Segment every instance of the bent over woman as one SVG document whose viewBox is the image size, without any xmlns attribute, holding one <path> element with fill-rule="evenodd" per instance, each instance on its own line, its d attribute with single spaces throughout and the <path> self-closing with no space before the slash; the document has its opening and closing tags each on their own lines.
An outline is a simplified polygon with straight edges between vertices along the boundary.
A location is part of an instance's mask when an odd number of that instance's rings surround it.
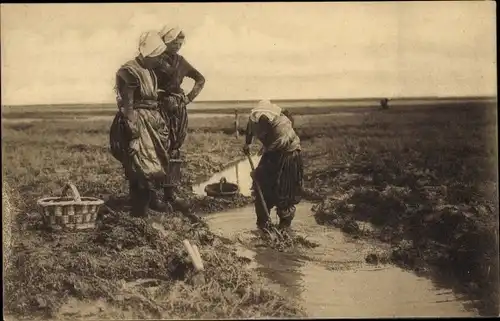
<svg viewBox="0 0 500 321">
<path fill-rule="evenodd" d="M 168 127 L 160 113 L 157 92 L 158 88 L 157 79 L 153 70 L 160 62 L 161 54 L 166 50 L 166 46 L 156 32 L 146 32 L 141 37 L 139 43 L 139 56 L 121 66 L 116 75 L 116 86 L 118 110 L 110 129 L 110 144 L 112 155 L 122 163 L 129 186 L 130 197 L 132 208 L 132 216 L 146 216 L 148 207 L 158 211 L 164 211 L 166 207 L 157 197 L 155 190 L 166 178 L 166 170 L 169 160 L 169 132 Z"/>
<path fill-rule="evenodd" d="M 253 190 L 257 181 L 261 189 L 268 212 L 275 206 L 280 220 L 278 228 L 289 228 L 294 217 L 297 204 L 301 201 L 301 197 L 303 181 L 303 165 L 301 153 L 300 139 L 295 132 L 289 118 L 283 114 L 280 107 L 268 101 L 262 101 L 250 113 L 247 129 L 246 141 L 243 150 L 247 155 L 254 136 L 263 144 L 263 154 L 253 176 Z M 257 216 L 257 226 L 262 229 L 268 229 L 270 222 L 260 201 L 255 199 L 255 209 Z"/>
</svg>

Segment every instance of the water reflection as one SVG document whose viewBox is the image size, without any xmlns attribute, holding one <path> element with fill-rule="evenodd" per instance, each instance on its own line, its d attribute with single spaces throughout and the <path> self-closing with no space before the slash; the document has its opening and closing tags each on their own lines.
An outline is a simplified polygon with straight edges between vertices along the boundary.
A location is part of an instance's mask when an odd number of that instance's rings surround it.
<svg viewBox="0 0 500 321">
<path fill-rule="evenodd" d="M 240 252 L 253 260 L 253 267 L 269 280 L 271 285 L 282 293 L 301 300 L 310 317 L 362 317 L 427 316 L 476 316 L 475 311 L 467 311 L 464 306 L 465 302 L 458 299 L 452 291 L 437 289 L 429 279 L 418 276 L 411 272 L 390 265 L 374 267 L 365 263 L 365 256 L 375 249 L 381 249 L 381 244 L 353 239 L 337 229 L 318 225 L 311 214 L 312 203 L 303 202 L 298 205 L 293 225 L 294 230 L 316 243 L 321 244 L 318 248 L 301 250 L 294 253 L 285 253 L 266 248 L 256 247 L 259 241 L 253 233 L 256 217 L 252 206 L 211 214 L 206 217 L 212 231 L 233 240 L 240 240 Z M 248 160 L 244 160 L 215 175 L 209 180 L 197 186 L 195 192 L 204 195 L 204 187 L 208 184 L 218 182 L 224 176 L 230 182 L 237 182 L 243 195 L 250 195 L 250 174 L 251 168 Z M 255 155 L 253 160 L 256 165 L 260 157 Z"/>
<path fill-rule="evenodd" d="M 365 256 L 380 245 L 354 240 L 338 230 L 317 225 L 310 213 L 311 203 L 303 202 L 297 208 L 297 215 L 292 227 L 301 235 L 308 235 L 310 240 L 320 244 L 318 248 L 298 250 L 294 253 L 285 253 L 255 246 L 260 243 L 252 231 L 255 224 L 255 215 L 252 206 L 206 216 L 209 225 L 214 232 L 240 242 L 240 253 L 253 260 L 253 267 L 269 280 L 272 287 L 284 294 L 299 299 L 311 317 L 373 317 L 416 316 L 475 316 L 475 312 L 467 311 L 463 301 L 459 300 L 450 290 L 437 289 L 430 280 L 416 275 L 409 271 L 390 265 L 376 267 L 365 263 Z"/>
<path fill-rule="evenodd" d="M 305 262 L 297 257 L 292 253 L 280 253 L 271 249 L 259 248 L 255 250 L 256 254 L 254 258 L 259 266 L 256 269 L 264 276 L 273 281 L 279 286 L 278 291 L 279 291 L 300 299 L 303 290 L 303 286 L 302 282 L 303 276 L 301 269 Z"/>
<path fill-rule="evenodd" d="M 240 193 L 245 196 L 251 196 L 251 188 L 252 180 L 250 176 L 251 168 L 248 159 L 245 158 L 244 160 L 238 162 L 234 165 L 214 175 L 207 181 L 193 187 L 193 192 L 198 195 L 206 195 L 204 190 L 205 186 L 209 184 L 218 183 L 221 178 L 225 177 L 228 183 L 234 183 L 238 185 L 240 189 Z M 252 157 L 252 161 L 256 167 L 261 157 L 256 155 Z"/>
</svg>

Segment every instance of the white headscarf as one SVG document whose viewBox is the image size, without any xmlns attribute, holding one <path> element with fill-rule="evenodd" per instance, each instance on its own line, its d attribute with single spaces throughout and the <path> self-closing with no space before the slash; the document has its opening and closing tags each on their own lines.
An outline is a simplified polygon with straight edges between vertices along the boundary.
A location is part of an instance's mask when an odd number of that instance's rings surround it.
<svg viewBox="0 0 500 321">
<path fill-rule="evenodd" d="M 259 118 L 263 115 L 267 116 L 271 122 L 272 122 L 281 115 L 281 108 L 277 105 L 272 103 L 268 100 L 261 100 L 258 104 L 258 106 L 251 110 L 250 115 L 250 120 L 253 122 L 258 122 Z"/>
<path fill-rule="evenodd" d="M 166 45 L 158 34 L 158 33 L 153 31 L 149 31 L 142 34 L 139 40 L 139 52 L 145 57 L 156 57 L 162 54 L 166 49 Z"/>
<path fill-rule="evenodd" d="M 167 44 L 175 40 L 182 31 L 179 27 L 169 27 L 165 25 L 158 33 L 159 35 L 166 44 Z"/>
</svg>

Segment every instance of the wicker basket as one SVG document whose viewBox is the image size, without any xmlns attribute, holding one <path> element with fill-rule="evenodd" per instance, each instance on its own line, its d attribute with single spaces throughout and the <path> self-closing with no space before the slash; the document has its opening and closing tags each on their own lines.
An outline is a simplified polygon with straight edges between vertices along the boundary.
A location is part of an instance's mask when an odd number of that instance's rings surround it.
<svg viewBox="0 0 500 321">
<path fill-rule="evenodd" d="M 170 159 L 169 163 L 167 179 L 166 180 L 165 186 L 170 187 L 177 187 L 181 180 L 181 167 L 184 161 L 181 159 Z"/>
<path fill-rule="evenodd" d="M 81 197 L 76 187 L 69 182 L 63 189 L 61 197 L 49 197 L 40 199 L 36 202 L 40 207 L 44 224 L 51 229 L 60 230 L 67 230 L 71 231 L 91 229 L 95 228 L 98 210 L 104 201 L 96 198 L 88 197 Z M 73 196 L 68 198 L 67 194 L 68 190 L 72 191 Z"/>
</svg>

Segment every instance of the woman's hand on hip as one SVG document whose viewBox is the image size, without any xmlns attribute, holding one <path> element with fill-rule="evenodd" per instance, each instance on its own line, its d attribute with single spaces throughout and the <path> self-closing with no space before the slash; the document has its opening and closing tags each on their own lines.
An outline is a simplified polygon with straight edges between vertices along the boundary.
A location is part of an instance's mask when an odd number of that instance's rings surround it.
<svg viewBox="0 0 500 321">
<path fill-rule="evenodd" d="M 189 95 L 183 94 L 182 97 L 183 101 L 185 105 L 189 104 L 191 101 L 189 97 L 187 96 Z"/>
</svg>

